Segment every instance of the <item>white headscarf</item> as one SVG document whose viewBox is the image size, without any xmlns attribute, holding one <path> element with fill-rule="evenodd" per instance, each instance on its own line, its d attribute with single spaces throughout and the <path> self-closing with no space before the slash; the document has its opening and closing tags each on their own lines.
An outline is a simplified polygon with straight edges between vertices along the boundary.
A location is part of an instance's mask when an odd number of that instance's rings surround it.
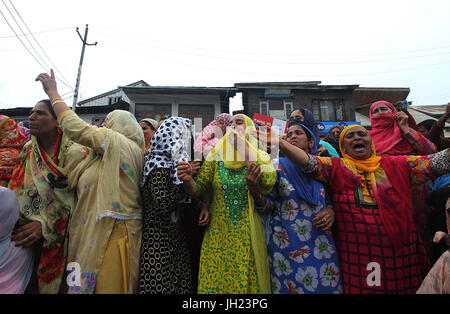
<svg viewBox="0 0 450 314">
<path fill-rule="evenodd" d="M 22 294 L 25 290 L 29 281 L 33 267 L 33 257 L 31 248 L 24 249 L 20 247 L 15 247 L 15 243 L 10 240 L 15 225 L 19 216 L 19 204 L 16 196 L 14 192 L 7 188 L 0 186 L 0 274 L 0 294 Z"/>
<path fill-rule="evenodd" d="M 178 117 L 170 117 L 164 121 L 153 136 L 150 143 L 150 151 L 145 157 L 145 163 L 141 185 L 142 187 L 144 185 L 147 177 L 152 170 L 158 168 L 166 168 L 170 169 L 173 183 L 176 185 L 182 184 L 177 175 L 177 163 L 180 161 L 189 161 L 188 147 L 191 139 L 191 122 L 189 119 Z"/>
</svg>

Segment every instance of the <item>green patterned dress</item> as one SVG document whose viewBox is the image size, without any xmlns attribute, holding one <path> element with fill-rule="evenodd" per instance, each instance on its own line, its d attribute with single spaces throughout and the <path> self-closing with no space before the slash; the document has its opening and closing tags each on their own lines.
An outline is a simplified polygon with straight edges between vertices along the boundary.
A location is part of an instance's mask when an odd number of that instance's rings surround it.
<svg viewBox="0 0 450 314">
<path fill-rule="evenodd" d="M 205 294 L 223 293 L 227 294 L 234 293 L 241 294 L 270 293 L 258 279 L 257 265 L 263 265 L 264 271 L 269 272 L 268 260 L 256 261 L 252 243 L 256 241 L 260 247 L 265 245 L 264 234 L 258 233 L 257 239 L 252 239 L 249 212 L 249 202 L 246 176 L 247 166 L 236 171 L 225 168 L 222 161 L 205 161 L 199 173 L 195 179 L 197 195 L 203 195 L 212 189 L 213 193 L 210 209 L 211 215 L 210 223 L 205 233 L 202 245 L 200 261 L 198 293 Z M 276 181 L 276 172 L 264 172 L 261 177 L 260 189 L 263 194 L 268 194 Z M 254 223 L 261 223 L 259 216 Z"/>
</svg>

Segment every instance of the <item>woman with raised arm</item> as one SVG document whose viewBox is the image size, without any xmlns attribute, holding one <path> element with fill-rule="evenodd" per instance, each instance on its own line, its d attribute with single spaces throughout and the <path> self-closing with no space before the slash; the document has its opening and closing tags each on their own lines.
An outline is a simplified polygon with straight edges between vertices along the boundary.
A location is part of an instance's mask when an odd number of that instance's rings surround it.
<svg viewBox="0 0 450 314">
<path fill-rule="evenodd" d="M 370 106 L 370 117 L 372 128 L 369 132 L 374 142 L 375 147 L 378 155 L 388 155 L 392 156 L 403 155 L 425 155 L 437 152 L 436 145 L 427 139 L 419 132 L 412 128 L 415 123 L 404 111 L 397 111 L 394 105 L 386 101 L 377 101 Z"/>
<path fill-rule="evenodd" d="M 187 163 L 179 163 L 178 170 L 178 175 L 188 193 L 193 196 L 200 196 L 212 190 L 211 214 L 210 223 L 205 232 L 201 250 L 198 293 L 206 294 L 233 293 L 241 294 L 250 293 L 271 293 L 268 256 L 264 232 L 261 220 L 255 209 L 256 205 L 264 206 L 264 195 L 270 192 L 276 180 L 276 173 L 268 154 L 258 149 L 258 141 L 250 135 L 251 130 L 255 130 L 252 120 L 245 115 L 239 114 L 232 117 L 230 129 L 209 154 L 202 166 L 198 175 L 193 180 L 191 166 Z"/>
<path fill-rule="evenodd" d="M 86 147 L 86 153 L 83 160 L 68 172 L 69 185 L 77 189 L 78 201 L 75 207 L 69 229 L 70 236 L 68 262 L 78 266 L 73 269 L 81 273 L 80 285 L 69 284 L 69 293 L 135 293 L 137 288 L 141 234 L 141 212 L 139 184 L 142 172 L 145 149 L 143 133 L 141 128 L 133 115 L 126 111 L 116 110 L 108 114 L 105 121 L 105 127 L 98 128 L 87 124 L 72 111 L 61 98 L 57 90 L 54 74 L 52 70 L 50 75 L 43 73 L 35 79 L 40 81 L 50 100 L 61 128 L 70 139 Z"/>
<path fill-rule="evenodd" d="M 367 130 L 360 126 L 352 125 L 344 129 L 340 136 L 340 148 L 343 158 L 313 156 L 281 139 L 278 145 L 286 157 L 302 167 L 303 171 L 323 182 L 329 182 L 331 190 L 336 220 L 336 227 L 334 235 L 342 273 L 345 293 L 414 293 L 420 285 L 428 270 L 428 263 L 423 245 L 413 222 L 411 198 L 411 185 L 420 184 L 425 180 L 450 171 L 449 150 L 426 156 L 377 156 L 373 142 Z"/>
<path fill-rule="evenodd" d="M 405 155 L 427 155 L 437 152 L 436 145 L 415 129 L 416 124 L 413 118 L 403 111 L 397 111 L 394 105 L 386 101 L 377 101 L 370 106 L 370 116 L 372 128 L 369 132 L 373 139 L 376 151 L 378 155 L 394 156 Z M 426 200 L 429 193 L 432 189 L 432 180 L 424 180 L 422 184 L 412 186 L 413 216 L 414 221 L 427 251 L 427 254 L 431 259 L 434 254 L 432 244 L 433 231 L 431 231 L 430 218 L 431 208 L 427 205 Z"/>
<path fill-rule="evenodd" d="M 26 291 L 31 293 L 54 294 L 67 291 L 66 282 L 64 276 L 67 258 L 68 234 L 68 226 L 76 201 L 75 190 L 68 185 L 68 172 L 70 168 L 82 161 L 84 154 L 84 149 L 69 139 L 59 127 L 56 115 L 52 108 L 50 100 L 46 99 L 38 102 L 31 111 L 29 117 L 30 125 L 31 141 L 27 142 L 19 155 L 9 183 L 9 188 L 15 192 L 19 202 L 21 215 L 17 227 L 14 231 L 12 239 L 19 246 L 24 248 L 33 247 L 36 263 L 30 283 L 30 288 Z"/>
</svg>

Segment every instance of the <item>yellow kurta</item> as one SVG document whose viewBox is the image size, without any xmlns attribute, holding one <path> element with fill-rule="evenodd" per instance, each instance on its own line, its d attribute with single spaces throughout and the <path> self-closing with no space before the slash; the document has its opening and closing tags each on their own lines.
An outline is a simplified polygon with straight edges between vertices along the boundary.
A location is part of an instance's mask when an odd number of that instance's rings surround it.
<svg viewBox="0 0 450 314">
<path fill-rule="evenodd" d="M 69 287 L 69 293 L 98 293 L 106 292 L 135 293 L 137 286 L 141 237 L 141 214 L 139 184 L 143 163 L 143 148 L 121 134 L 105 128 L 98 128 L 87 124 L 71 111 L 66 111 L 59 118 L 59 122 L 66 135 L 75 141 L 89 148 L 89 153 L 85 156 L 85 160 L 69 173 L 69 183 L 77 189 L 78 201 L 69 225 L 69 242 L 68 263 L 76 262 L 80 265 L 81 279 L 81 286 Z M 122 263 L 119 259 L 118 264 L 124 265 L 121 271 L 108 272 L 107 277 L 110 282 L 117 282 L 118 290 L 103 290 L 103 285 L 96 290 L 96 283 L 103 269 L 111 269 L 111 254 L 119 257 L 128 251 L 130 261 Z M 118 248 L 120 252 L 113 253 L 118 249 L 111 246 L 110 240 L 121 244 L 127 236 L 129 240 L 129 249 Z M 125 273 L 130 272 L 128 287 L 122 289 Z M 116 222 L 122 222 L 126 227 L 125 231 L 122 225 L 119 230 Z M 105 254 L 109 254 L 105 261 L 108 265 L 103 264 Z M 119 148 L 115 152 L 107 151 L 115 148 Z M 111 164 L 117 162 L 117 169 Z M 115 236 L 111 237 L 114 228 Z M 114 182 L 119 182 L 116 188 Z M 119 233 L 120 239 L 116 238 Z"/>
<path fill-rule="evenodd" d="M 197 194 L 201 195 L 208 191 L 213 190 L 213 197 L 210 209 L 211 215 L 210 223 L 205 233 L 202 245 L 200 263 L 198 292 L 210 294 L 215 293 L 235 293 L 239 294 L 270 293 L 269 267 L 265 239 L 260 218 L 253 208 L 252 200 L 248 193 L 246 178 L 247 167 L 235 171 L 225 168 L 223 161 L 205 161 L 198 176 L 195 178 Z M 270 191 L 276 180 L 276 172 L 264 172 L 261 177 L 260 185 L 264 191 Z"/>
</svg>

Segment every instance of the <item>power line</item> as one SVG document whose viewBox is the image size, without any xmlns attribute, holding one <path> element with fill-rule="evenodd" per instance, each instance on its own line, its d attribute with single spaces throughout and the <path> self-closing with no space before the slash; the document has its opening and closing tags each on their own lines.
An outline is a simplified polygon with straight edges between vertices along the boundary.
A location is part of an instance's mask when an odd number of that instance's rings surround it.
<svg viewBox="0 0 450 314">
<path fill-rule="evenodd" d="M 72 89 L 74 88 L 69 84 L 67 80 L 57 67 L 52 61 L 45 51 L 39 43 L 17 10 L 13 4 L 11 0 L 9 0 L 9 2 L 18 16 L 38 46 L 53 66 L 54 69 L 58 72 L 62 79 L 63 80 L 59 80 L 68 87 Z M 22 32 L 24 34 L 25 38 L 27 38 L 25 34 L 22 30 L 17 22 L 13 16 L 14 20 L 19 27 L 19 28 Z M 6 8 L 6 5 L 3 0 L 2 1 Z M 29 40 L 30 45 L 33 47 L 33 46 Z M 11 15 L 12 15 L 8 8 L 7 8 Z M 35 50 L 38 55 L 39 56 L 38 52 Z"/>
<path fill-rule="evenodd" d="M 300 77 L 295 75 L 285 74 L 264 73 L 248 72 L 228 69 L 224 69 L 204 66 L 191 64 L 182 62 L 175 60 L 160 57 L 148 54 L 148 53 L 137 52 L 107 43 L 104 45 L 110 46 L 114 48 L 126 51 L 135 54 L 139 54 L 145 56 L 150 57 L 154 59 L 176 64 L 197 68 L 205 69 L 207 70 L 225 72 L 241 74 L 263 76 L 291 77 Z M 353 77 L 373 75 L 393 73 L 419 69 L 443 64 L 450 63 L 450 59 L 445 61 L 416 67 L 385 71 L 375 72 L 370 73 L 348 74 L 326 75 L 321 75 L 321 77 Z M 302 75 L 301 77 L 310 77 L 313 75 Z"/>
<path fill-rule="evenodd" d="M 28 52 L 42 68 L 46 71 L 47 71 L 46 67 L 42 65 L 40 61 L 34 56 L 28 48 L 23 42 L 17 34 L 14 29 L 10 24 L 5 16 L 1 10 L 0 9 L 0 13 L 3 17 L 10 28 L 16 36 L 17 38 Z"/>
<path fill-rule="evenodd" d="M 428 55 L 417 56 L 407 57 L 403 57 L 388 59 L 367 60 L 355 61 L 326 62 L 313 62 L 309 61 L 301 62 L 278 61 L 247 59 L 235 58 L 216 56 L 207 55 L 177 50 L 164 48 L 130 40 L 123 39 L 96 31 L 93 32 L 105 36 L 118 39 L 122 41 L 134 44 L 161 50 L 171 52 L 177 53 L 185 55 L 191 55 L 204 58 L 208 58 L 224 60 L 244 62 L 267 64 L 273 64 L 296 65 L 336 65 L 353 64 L 357 64 L 377 62 L 383 62 L 394 61 L 423 58 L 429 57 L 433 57 L 445 55 L 449 55 L 450 51 L 447 52 Z"/>
<path fill-rule="evenodd" d="M 336 65 L 355 64 L 359 64 L 379 62 L 383 62 L 413 59 L 428 57 L 432 57 L 444 55 L 449 55 L 450 51 L 447 52 L 428 55 L 406 57 L 402 57 L 387 59 L 366 60 L 356 61 L 325 62 L 313 62 L 309 61 L 301 62 L 291 62 L 263 60 L 247 59 L 235 58 L 218 56 L 214 56 L 183 51 L 165 48 L 134 41 L 120 38 L 115 36 L 108 35 L 94 30 L 93 32 L 97 33 L 101 35 L 109 37 L 118 39 L 122 41 L 165 51 L 177 53 L 185 55 L 191 55 L 195 56 L 202 57 L 224 60 L 255 63 L 268 64 L 298 65 Z"/>
<path fill-rule="evenodd" d="M 76 44 L 72 43 L 69 43 L 65 44 L 51 45 L 47 46 L 47 48 L 51 48 L 64 47 L 73 46 Z M 24 49 L 0 49 L 0 52 L 10 52 L 17 51 L 21 51 Z"/>
<path fill-rule="evenodd" d="M 10 14 L 16 24 L 21 32 L 24 34 L 25 39 L 26 39 L 30 46 L 39 58 L 44 64 L 47 69 L 50 68 L 40 55 L 31 42 L 28 38 L 24 33 L 22 29 L 12 13 L 3 0 L 2 1 L 3 5 L 4 5 Z"/>
<path fill-rule="evenodd" d="M 312 54 L 300 54 L 272 53 L 260 52 L 262 51 L 253 52 L 235 51 L 229 50 L 213 49 L 193 46 L 187 45 L 178 44 L 165 41 L 153 39 L 137 35 L 110 29 L 106 27 L 98 25 L 94 25 L 99 28 L 116 33 L 120 33 L 128 37 L 132 37 L 134 38 L 139 37 L 147 40 L 154 41 L 170 45 L 205 51 L 224 53 L 234 54 L 255 55 L 273 56 L 284 57 L 357 57 L 370 56 L 385 55 L 406 54 L 436 50 L 450 48 L 450 45 L 420 49 L 390 52 L 377 53 L 363 54 L 322 54 L 318 53 Z"/>
<path fill-rule="evenodd" d="M 34 32 L 34 34 L 40 34 L 44 33 L 53 32 L 64 30 L 70 29 L 73 27 L 63 27 L 65 28 L 61 28 L 55 29 L 42 31 Z M 0 36 L 0 40 L 1 39 L 15 38 L 15 36 L 11 36 L 11 35 L 9 36 Z M 27 34 L 19 36 L 24 36 L 31 35 L 30 33 Z"/>
</svg>

